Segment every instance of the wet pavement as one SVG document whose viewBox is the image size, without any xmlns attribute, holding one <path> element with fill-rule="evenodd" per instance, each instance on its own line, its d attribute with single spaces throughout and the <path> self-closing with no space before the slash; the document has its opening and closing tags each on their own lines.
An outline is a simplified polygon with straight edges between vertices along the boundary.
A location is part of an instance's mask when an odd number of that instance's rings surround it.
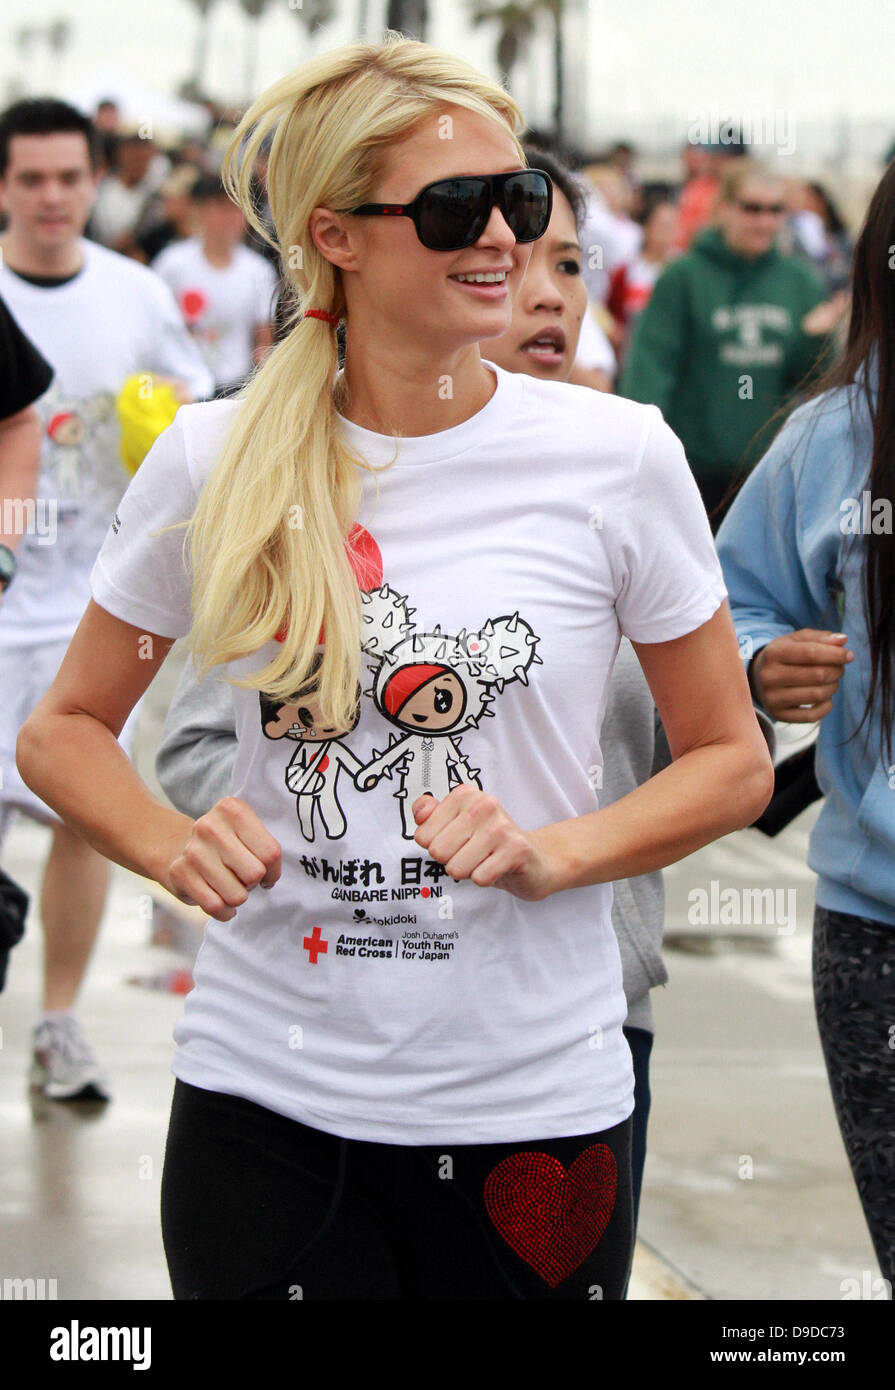
<svg viewBox="0 0 895 1390">
<path fill-rule="evenodd" d="M 666 949 L 669 985 L 653 992 L 656 1032 L 651 1073 L 653 1099 L 639 1234 L 693 1285 L 711 1299 L 842 1299 L 844 1280 L 857 1278 L 864 1288 L 880 1275 L 835 1118 L 815 1021 L 811 977 L 812 874 L 805 866 L 808 832 L 817 812 L 813 807 L 773 841 L 751 830 L 732 835 L 667 871 L 667 937 L 673 942 L 676 928 L 694 935 L 681 939 L 687 950 Z M 728 940 L 703 953 L 688 916 L 693 889 L 707 890 L 713 879 L 726 888 L 771 887 L 777 903 L 796 904 L 795 919 L 710 929 L 702 937 L 728 932 Z"/>
</svg>

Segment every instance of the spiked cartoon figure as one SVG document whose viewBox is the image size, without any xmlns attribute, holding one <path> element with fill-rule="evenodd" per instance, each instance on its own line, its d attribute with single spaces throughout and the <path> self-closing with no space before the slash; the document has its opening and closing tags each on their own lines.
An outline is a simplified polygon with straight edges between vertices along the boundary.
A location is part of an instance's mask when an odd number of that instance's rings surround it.
<svg viewBox="0 0 895 1390">
<path fill-rule="evenodd" d="M 388 584 L 362 594 L 362 648 L 375 659 L 372 687 L 364 693 L 372 697 L 379 712 L 404 735 L 392 734 L 386 751 L 373 750 L 373 759 L 355 774 L 356 785 L 364 791 L 374 787 L 381 777 L 398 773 L 400 785 L 395 797 L 400 801 L 404 839 L 413 839 L 416 829 L 411 807 L 419 796 L 429 793 L 441 801 L 455 784 L 468 783 L 481 787 L 478 768 L 471 768 L 456 735 L 495 713 L 489 706 L 507 683 L 517 680 L 528 685 L 526 672 L 533 663 L 542 664 L 534 650 L 539 640 L 518 613 L 489 620 L 479 632 L 463 630 L 455 636 L 442 632 L 438 624 L 432 632 L 417 633 L 410 619 L 414 611 Z"/>
</svg>

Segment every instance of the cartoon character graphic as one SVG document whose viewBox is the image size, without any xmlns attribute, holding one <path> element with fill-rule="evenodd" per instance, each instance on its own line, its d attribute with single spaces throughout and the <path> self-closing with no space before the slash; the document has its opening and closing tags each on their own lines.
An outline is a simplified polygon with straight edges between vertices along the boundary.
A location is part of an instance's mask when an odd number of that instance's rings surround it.
<svg viewBox="0 0 895 1390">
<path fill-rule="evenodd" d="M 322 726 L 314 688 L 282 702 L 259 691 L 262 731 L 270 740 L 289 739 L 299 744 L 285 771 L 286 786 L 297 798 L 297 815 L 302 834 L 306 840 L 313 842 L 315 813 L 328 839 L 338 839 L 345 834 L 346 818 L 338 797 L 338 780 L 343 766 L 354 776 L 363 765 L 339 739 L 356 727 L 360 712 L 360 689 L 358 685 L 354 720 L 348 729 Z M 323 653 L 317 652 L 311 672 L 319 670 Z"/>
<path fill-rule="evenodd" d="M 355 774 L 355 783 L 362 791 L 372 789 L 383 776 L 399 775 L 399 789 L 394 794 L 400 805 L 403 838 L 413 839 L 416 827 L 411 808 L 417 797 L 429 793 L 442 800 L 455 784 L 468 783 L 481 787 L 478 768 L 471 768 L 458 738 L 461 731 L 476 727 L 482 718 L 492 716 L 493 689 L 501 694 L 506 684 L 518 680 L 528 685 L 526 672 L 533 663 L 543 664 L 535 651 L 539 639 L 518 613 L 490 619 L 479 632 L 444 633 L 438 624 L 432 632 L 416 633 L 405 598 L 386 585 L 362 593 L 362 648 L 375 659 L 372 687 L 364 693 L 372 697 L 378 710 L 403 735 L 392 734 L 386 751 L 373 750 L 375 756 Z"/>
<path fill-rule="evenodd" d="M 61 495 L 74 498 L 80 494 L 80 467 L 81 459 L 80 446 L 83 442 L 86 434 L 84 422 L 74 410 L 63 410 L 51 417 L 47 424 L 47 436 L 51 446 L 58 489 Z"/>
<path fill-rule="evenodd" d="M 101 460 L 114 450 L 114 399 L 110 392 L 101 392 L 89 398 L 64 398 L 54 387 L 39 401 L 46 437 L 44 467 L 48 489 L 63 504 L 83 504 L 88 500 L 87 493 L 96 483 L 94 475 L 102 472 Z M 123 490 L 120 475 L 115 478 L 117 485 L 116 504 Z"/>
</svg>

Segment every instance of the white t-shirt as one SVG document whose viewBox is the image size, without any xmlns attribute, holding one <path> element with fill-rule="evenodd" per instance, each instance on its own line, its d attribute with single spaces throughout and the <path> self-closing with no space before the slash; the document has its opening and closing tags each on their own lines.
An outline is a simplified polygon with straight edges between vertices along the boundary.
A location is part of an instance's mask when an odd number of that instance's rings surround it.
<svg viewBox="0 0 895 1390">
<path fill-rule="evenodd" d="M 576 366 L 587 369 L 598 369 L 607 373 L 613 380 L 617 372 L 617 358 L 609 338 L 597 320 L 589 302 L 581 324 L 580 333 L 574 361 Z"/>
<path fill-rule="evenodd" d="M 171 168 L 171 161 L 159 151 L 154 155 L 144 176 L 136 185 L 127 186 L 114 174 L 106 175 L 100 182 L 92 210 L 90 224 L 92 232 L 106 246 L 111 247 L 122 234 L 134 231 L 150 201 L 164 182 Z"/>
<path fill-rule="evenodd" d="M 584 252 L 582 270 L 590 299 L 597 303 L 605 303 L 609 290 L 610 275 L 617 265 L 629 262 L 639 253 L 644 231 L 633 220 L 616 215 L 608 206 L 602 193 L 589 185 L 586 212 L 580 240 Z"/>
<path fill-rule="evenodd" d="M 364 690 L 357 727 L 325 745 L 300 742 L 303 720 L 290 710 L 283 739 L 262 734 L 259 693 L 233 687 L 238 744 L 233 793 L 250 804 L 283 849 L 283 876 L 271 890 L 255 889 L 230 923 L 209 920 L 175 1041 L 174 1073 L 189 1084 L 246 1097 L 276 1112 L 337 1135 L 392 1143 L 488 1143 L 596 1132 L 622 1121 L 632 1112 L 633 1066 L 621 1029 L 627 1012 L 608 884 L 567 890 L 536 903 L 450 877 L 412 839 L 411 799 L 427 788 L 440 798 L 456 780 L 477 781 L 526 831 L 598 809 L 601 720 L 621 631 L 642 642 L 665 641 L 689 632 L 712 617 L 726 594 L 703 506 L 679 442 L 654 408 L 571 385 L 541 381 L 492 367 L 498 388 L 483 410 L 451 430 L 399 441 L 397 462 L 380 475 L 380 506 L 367 473 L 359 521 L 369 534 L 373 586 L 363 598 Z M 190 627 L 190 580 L 182 559 L 183 532 L 152 535 L 160 526 L 189 517 L 240 403 L 225 401 L 185 407 L 149 454 L 123 500 L 92 574 L 94 598 L 113 615 L 154 633 L 181 637 Z M 374 465 L 392 459 L 396 441 L 342 421 L 347 440 Z M 276 648 L 273 642 L 233 671 L 259 670 Z"/>
<path fill-rule="evenodd" d="M 168 287 L 145 266 L 82 238 L 83 267 L 73 279 L 54 287 L 37 286 L 0 264 L 0 292 L 24 330 L 54 369 L 55 378 L 47 392 L 35 403 L 44 427 L 40 475 L 31 529 L 26 531 L 17 554 L 18 570 L 0 605 L 0 647 L 44 644 L 71 638 L 90 597 L 89 572 L 130 477 L 120 459 L 120 432 L 114 401 L 126 378 L 134 373 L 154 371 L 184 379 L 197 397 L 210 395 L 214 384 L 184 326 Z"/>
<path fill-rule="evenodd" d="M 166 282 L 175 294 L 183 316 L 219 386 L 238 382 L 252 370 L 253 332 L 257 326 L 270 324 L 274 318 L 278 280 L 272 265 L 262 256 L 243 245 L 236 246 L 228 267 L 213 266 L 205 257 L 200 236 L 171 243 L 155 259 L 151 266 Z"/>
</svg>

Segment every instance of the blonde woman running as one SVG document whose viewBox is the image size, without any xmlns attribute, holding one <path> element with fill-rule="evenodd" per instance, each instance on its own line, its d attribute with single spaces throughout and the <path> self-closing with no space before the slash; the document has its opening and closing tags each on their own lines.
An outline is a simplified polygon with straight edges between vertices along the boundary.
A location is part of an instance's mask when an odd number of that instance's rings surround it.
<svg viewBox="0 0 895 1390">
<path fill-rule="evenodd" d="M 772 770 L 754 715 L 704 511 L 679 444 L 653 408 L 483 365 L 477 342 L 505 332 L 530 249 L 550 221 L 550 177 L 526 167 L 516 132 L 522 118 L 508 95 L 456 57 L 393 36 L 321 55 L 276 84 L 247 111 L 227 154 L 224 176 L 257 228 L 249 178 L 256 149 L 272 133 L 268 191 L 279 244 L 302 309 L 240 398 L 183 408 L 142 465 L 118 511 L 93 573 L 93 597 L 56 681 L 19 736 L 19 765 L 27 781 L 102 852 L 202 907 L 210 919 L 176 1040 L 175 1088 L 162 1189 L 163 1231 L 175 1298 L 207 1298 L 578 1299 L 622 1298 L 631 1259 L 630 1120 L 633 1082 L 619 956 L 610 921 L 611 881 L 658 868 L 756 817 L 771 796 Z M 160 805 L 138 779 L 114 738 L 176 637 L 189 634 L 201 675 L 232 662 L 239 745 L 233 793 L 198 820 Z M 676 762 L 629 796 L 598 810 L 601 717 L 621 632 L 632 638 L 662 715 Z M 346 365 L 339 375 L 335 322 L 346 321 Z"/>
</svg>

